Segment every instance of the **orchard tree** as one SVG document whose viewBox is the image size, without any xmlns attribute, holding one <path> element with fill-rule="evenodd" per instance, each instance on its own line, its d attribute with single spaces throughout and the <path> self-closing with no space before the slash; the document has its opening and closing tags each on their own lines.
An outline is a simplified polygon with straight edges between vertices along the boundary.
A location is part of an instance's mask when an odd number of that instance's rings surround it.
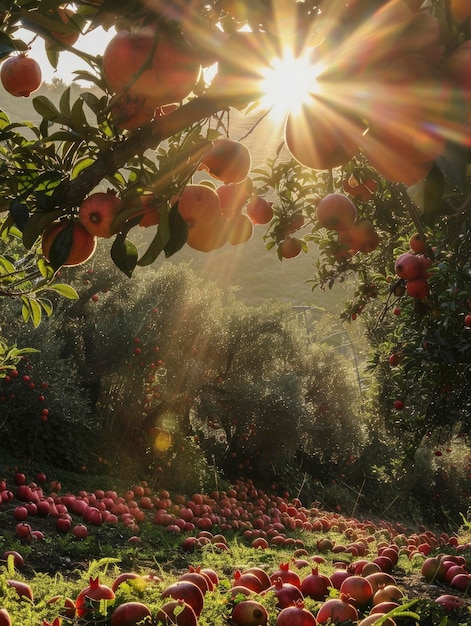
<svg viewBox="0 0 471 626">
<path fill-rule="evenodd" d="M 1 4 L 0 76 L 4 89 L 15 97 L 30 97 L 40 123 L 12 123 L 5 110 L 0 116 L 2 242 L 21 241 L 24 254 L 2 254 L 1 295 L 21 299 L 24 318 L 39 322 L 42 313 L 51 313 L 45 290 L 54 288 L 71 297 L 76 295 L 55 283 L 60 267 L 79 265 L 94 254 L 97 238 L 111 239 L 111 261 L 128 276 L 162 256 L 170 257 L 186 245 L 203 252 L 248 241 L 257 224 L 265 224 L 265 244 L 284 261 L 307 251 L 314 242 L 321 252 L 312 284 L 324 289 L 353 275 L 359 279 L 356 295 L 346 308 L 344 319 L 353 320 L 370 304 L 383 297 L 385 314 L 389 314 L 395 298 L 404 291 L 404 308 L 423 321 L 399 327 L 395 341 L 405 355 L 404 344 L 424 347 L 418 339 L 425 332 L 431 356 L 430 378 L 438 381 L 447 365 L 450 379 L 456 370 L 469 375 L 468 303 L 469 277 L 461 243 L 469 237 L 469 205 L 468 154 L 471 137 L 468 116 L 470 97 L 470 7 L 461 0 L 336 0 L 322 1 L 142 0 L 83 0 L 72 3 L 49 0 L 27 0 Z M 33 95 L 41 82 L 41 70 L 29 49 L 33 39 L 42 38 L 53 67 L 64 49 L 88 63 L 88 70 L 77 70 L 76 77 L 94 85 L 76 96 L 66 87 L 56 107 L 46 96 Z M 245 141 L 231 135 L 231 117 L 248 113 L 255 121 L 249 134 L 255 137 L 261 120 L 270 120 L 281 144 L 264 166 L 253 168 Z M 111 36 L 98 57 L 85 52 L 88 32 L 102 26 Z M 141 254 L 132 238 L 138 228 L 151 228 L 152 242 Z M 423 380 L 418 367 L 407 370 L 409 388 Z M 467 399 L 459 402 L 469 417 Z"/>
</svg>

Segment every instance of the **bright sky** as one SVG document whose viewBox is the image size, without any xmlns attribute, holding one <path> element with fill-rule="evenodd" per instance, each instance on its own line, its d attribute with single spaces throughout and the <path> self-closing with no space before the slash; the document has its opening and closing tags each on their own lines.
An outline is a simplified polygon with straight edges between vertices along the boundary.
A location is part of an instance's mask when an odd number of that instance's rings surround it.
<svg viewBox="0 0 471 626">
<path fill-rule="evenodd" d="M 79 69 L 91 69 L 80 58 L 73 54 L 65 51 L 61 52 L 57 69 L 56 71 L 50 64 L 45 53 L 44 41 L 38 37 L 32 44 L 30 55 L 40 64 L 44 82 L 50 83 L 54 77 L 60 78 L 66 83 L 70 83 L 73 78 L 73 71 Z M 112 28 L 108 31 L 98 28 L 85 36 L 81 36 L 74 47 L 78 49 L 93 55 L 102 54 L 109 40 L 115 32 Z M 23 37 L 26 42 L 30 39 L 28 31 Z"/>
</svg>

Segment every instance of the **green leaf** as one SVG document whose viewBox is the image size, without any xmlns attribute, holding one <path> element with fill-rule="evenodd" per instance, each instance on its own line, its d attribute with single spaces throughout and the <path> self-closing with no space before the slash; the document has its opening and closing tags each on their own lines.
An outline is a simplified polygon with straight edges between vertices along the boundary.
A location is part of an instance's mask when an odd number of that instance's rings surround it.
<svg viewBox="0 0 471 626">
<path fill-rule="evenodd" d="M 11 124 L 11 122 L 8 116 L 4 111 L 0 111 L 0 130 L 2 130 Z"/>
<path fill-rule="evenodd" d="M 87 129 L 89 126 L 85 115 L 83 109 L 84 100 L 78 98 L 73 105 L 71 113 L 71 124 L 73 128 L 77 132 L 82 136 L 84 136 L 84 129 Z"/>
<path fill-rule="evenodd" d="M 27 249 L 31 249 L 36 242 L 41 233 L 43 232 L 47 225 L 63 214 L 61 210 L 56 210 L 54 211 L 44 212 L 38 211 L 30 215 L 27 223 L 22 235 L 23 244 Z"/>
<path fill-rule="evenodd" d="M 29 347 L 23 348 L 19 348 L 15 347 L 11 348 L 6 355 L 6 358 L 10 359 L 12 358 L 16 358 L 23 355 L 31 353 L 37 353 L 41 352 L 37 349 Z"/>
<path fill-rule="evenodd" d="M 44 192 L 52 192 L 59 186 L 63 179 L 63 174 L 59 171 L 46 171 L 38 175 L 35 181 L 35 192 L 39 191 Z"/>
<path fill-rule="evenodd" d="M 466 183 L 466 171 L 468 160 L 468 148 L 464 145 L 453 143 L 447 145 L 443 153 L 436 158 L 435 163 L 442 173 L 450 179 L 459 189 L 464 190 Z"/>
<path fill-rule="evenodd" d="M 66 142 L 70 142 L 75 143 L 83 141 L 83 138 L 77 133 L 73 131 L 62 130 L 54 133 L 48 136 L 48 141 L 54 142 L 55 141 Z"/>
<path fill-rule="evenodd" d="M 70 179 L 72 180 L 76 178 L 81 172 L 94 163 L 94 160 L 88 157 L 84 157 L 76 162 L 70 174 Z"/>
<path fill-rule="evenodd" d="M 188 223 L 183 219 L 178 210 L 178 203 L 175 203 L 170 209 L 168 217 L 168 222 L 170 233 L 170 237 L 164 248 L 166 258 L 168 258 L 180 250 L 186 244 L 188 233 Z"/>
<path fill-rule="evenodd" d="M 56 292 L 60 295 L 70 300 L 76 300 L 80 297 L 78 293 L 71 285 L 65 284 L 56 284 L 48 286 L 48 288 Z"/>
<path fill-rule="evenodd" d="M 57 69 L 58 64 L 60 56 L 60 52 L 59 48 L 52 45 L 46 45 L 45 48 L 47 58 L 51 66 L 55 69 Z"/>
<path fill-rule="evenodd" d="M 14 40 L 4 32 L 0 30 L 0 60 L 8 56 L 17 49 Z"/>
<path fill-rule="evenodd" d="M 27 29 L 33 32 L 38 33 L 47 39 L 51 39 L 51 33 L 56 32 L 66 33 L 75 32 L 75 29 L 60 20 L 59 17 L 53 17 L 50 12 L 54 11 L 61 3 L 54 0 L 47 1 L 42 0 L 40 9 L 35 11 L 28 10 L 27 8 L 22 10 L 22 23 Z M 78 18 L 74 17 L 74 21 Z"/>
<path fill-rule="evenodd" d="M 29 212 L 26 204 L 22 202 L 17 198 L 10 203 L 9 210 L 10 214 L 14 221 L 16 226 L 20 231 L 24 231 L 28 222 Z"/>
<path fill-rule="evenodd" d="M 53 122 L 58 121 L 61 117 L 60 111 L 57 108 L 46 96 L 36 96 L 32 101 L 33 106 L 37 113 L 42 117 L 47 120 Z"/>
<path fill-rule="evenodd" d="M 131 278 L 133 272 L 136 266 L 138 258 L 138 252 L 135 245 L 120 234 L 116 237 L 111 249 L 111 257 L 116 266 L 127 276 Z"/>
<path fill-rule="evenodd" d="M 166 211 L 162 211 L 156 235 L 155 236 L 145 253 L 138 261 L 138 265 L 143 266 L 149 265 L 156 260 L 170 240 L 171 236 L 169 225 L 169 216 Z"/>
<path fill-rule="evenodd" d="M 106 101 L 106 97 L 99 98 L 94 94 L 90 92 L 84 92 L 80 96 L 91 110 L 97 115 L 101 114 L 104 108 L 104 104 Z"/>
<path fill-rule="evenodd" d="M 111 232 L 120 232 L 124 225 L 128 226 L 129 221 L 133 222 L 129 226 L 136 226 L 142 218 L 143 211 L 142 206 L 131 206 L 128 208 L 126 208 L 118 213 L 118 214 L 114 219 L 111 225 Z M 129 232 L 130 228 L 125 228 Z"/>
<path fill-rule="evenodd" d="M 445 187 L 445 179 L 441 170 L 434 164 L 425 181 L 423 192 L 423 211 L 422 218 L 425 225 L 430 226 L 434 225 L 440 213 L 441 202 Z"/>
<path fill-rule="evenodd" d="M 3 256 L 0 256 L 0 269 L 4 270 L 4 273 L 7 274 L 13 273 L 15 270 L 15 266 L 10 260 Z"/>
<path fill-rule="evenodd" d="M 97 76 L 90 72 L 85 70 L 77 70 L 73 72 L 76 79 L 85 81 L 90 82 L 94 84 L 103 90 L 107 89 L 106 88 L 104 81 L 98 78 Z"/>
<path fill-rule="evenodd" d="M 70 117 L 71 113 L 70 100 L 70 86 L 64 90 L 64 91 L 61 96 L 59 105 L 60 111 L 65 117 Z"/>
<path fill-rule="evenodd" d="M 10 239 L 10 237 L 16 237 L 19 239 L 21 239 L 22 234 L 14 225 L 13 219 L 9 215 L 0 222 L 0 237 L 3 242 L 8 242 Z"/>
<path fill-rule="evenodd" d="M 43 298 L 39 298 L 41 299 L 38 299 L 38 302 L 47 316 L 49 317 L 51 316 L 53 311 L 53 307 L 50 301 Z"/>
<path fill-rule="evenodd" d="M 46 138 L 48 136 L 49 130 L 51 123 L 45 118 L 41 121 L 39 129 L 40 129 L 41 136 Z"/>
<path fill-rule="evenodd" d="M 163 237 L 162 228 L 160 223 L 156 234 L 145 253 L 143 255 L 138 261 L 138 265 L 142 266 L 146 266 L 151 264 L 156 260 L 163 250 L 168 240 L 168 238 Z"/>
<path fill-rule="evenodd" d="M 73 223 L 70 219 L 69 222 L 64 229 L 59 232 L 52 243 L 49 255 L 49 262 L 55 271 L 59 269 L 66 261 L 71 249 L 73 241 Z"/>
<path fill-rule="evenodd" d="M 42 316 L 42 312 L 41 307 L 38 302 L 34 299 L 23 295 L 21 299 L 23 303 L 22 310 L 22 315 L 25 322 L 32 321 L 34 328 L 38 327 L 41 321 Z"/>
<path fill-rule="evenodd" d="M 54 275 L 54 270 L 44 258 L 39 258 L 37 262 L 37 265 L 40 272 L 43 277 L 47 281 L 52 279 Z"/>
</svg>

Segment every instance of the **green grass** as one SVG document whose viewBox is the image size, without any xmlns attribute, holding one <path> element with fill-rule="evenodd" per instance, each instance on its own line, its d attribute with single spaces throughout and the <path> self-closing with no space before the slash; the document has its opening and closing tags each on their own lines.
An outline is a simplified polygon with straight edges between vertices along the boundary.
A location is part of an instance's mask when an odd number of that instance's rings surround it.
<svg viewBox="0 0 471 626">
<path fill-rule="evenodd" d="M 89 537 L 83 541 L 76 540 L 70 533 L 63 535 L 49 531 L 44 542 L 24 544 L 13 538 L 13 533 L 5 529 L 0 538 L 0 555 L 6 549 L 16 549 L 23 554 L 26 564 L 24 570 L 15 570 L 11 559 L 0 563 L 0 606 L 9 610 L 13 625 L 26 624 L 42 626 L 42 620 L 51 622 L 59 615 L 64 597 L 75 599 L 91 578 L 99 577 L 101 583 L 111 586 L 119 573 L 131 571 L 141 575 L 152 574 L 156 578 L 144 586 L 128 581 L 118 587 L 115 602 L 100 608 L 105 613 L 90 621 L 63 619 L 63 626 L 75 624 L 108 624 L 113 607 L 128 601 L 139 601 L 147 605 L 153 614 L 163 605 L 162 591 L 192 567 L 210 568 L 217 572 L 220 582 L 216 589 L 206 594 L 203 612 L 198 621 L 198 626 L 215 626 L 226 622 L 235 603 L 243 597 L 232 598 L 231 590 L 237 570 L 242 571 L 253 566 L 261 567 L 271 574 L 286 562 L 302 579 L 310 573 L 311 565 L 297 569 L 294 563 L 295 550 L 303 546 L 309 555 L 302 557 L 310 561 L 312 556 L 320 556 L 316 546 L 318 538 L 327 536 L 335 545 L 348 542 L 348 537 L 341 532 L 331 531 L 321 533 L 301 531 L 289 533 L 296 541 L 288 547 L 273 547 L 263 550 L 253 548 L 241 533 L 227 533 L 228 550 L 223 551 L 211 542 L 193 552 L 182 552 L 182 535 L 174 535 L 148 521 L 142 525 L 142 543 L 135 547 L 126 542 L 131 533 L 121 526 L 92 528 Z M 402 555 L 396 568 L 401 581 L 419 578 L 422 559 L 411 560 Z M 346 564 L 357 559 L 349 553 L 321 553 L 326 562 L 319 564 L 319 571 L 327 575 L 333 571 L 335 561 L 342 561 Z M 10 578 L 30 584 L 34 598 L 33 603 L 19 599 L 17 593 L 6 583 Z M 274 624 L 277 613 L 275 596 L 270 594 L 253 596 L 264 605 L 270 616 L 270 624 Z M 420 610 L 436 619 L 438 607 L 422 596 Z M 379 541 L 383 541 L 385 533 L 379 530 L 369 545 L 368 559 L 376 555 Z M 322 602 L 307 598 L 304 606 L 315 614 Z M 420 621 L 425 626 L 437 626 L 440 622 Z M 406 605 L 412 598 L 406 589 L 404 599 Z M 469 623 L 456 621 L 448 623 L 458 626 Z M 333 589 L 330 597 L 338 597 L 338 591 Z M 50 599 L 59 595 L 59 600 L 51 604 Z M 50 563 L 49 571 L 39 571 Z"/>
</svg>

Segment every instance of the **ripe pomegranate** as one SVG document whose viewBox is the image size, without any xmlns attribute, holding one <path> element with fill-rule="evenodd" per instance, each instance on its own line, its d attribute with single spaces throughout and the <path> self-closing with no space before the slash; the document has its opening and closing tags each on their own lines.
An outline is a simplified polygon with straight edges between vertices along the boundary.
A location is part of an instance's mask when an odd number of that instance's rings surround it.
<svg viewBox="0 0 471 626">
<path fill-rule="evenodd" d="M 345 579 L 352 575 L 350 572 L 345 569 L 337 568 L 332 573 L 329 577 L 333 588 L 339 590 L 341 585 Z"/>
<path fill-rule="evenodd" d="M 157 109 L 152 104 L 148 104 L 144 97 L 135 94 L 130 90 L 110 102 L 110 110 L 113 123 L 118 129 L 123 130 L 135 131 L 146 124 L 150 123 L 156 116 Z"/>
<path fill-rule="evenodd" d="M 334 587 L 329 577 L 319 573 L 318 568 L 314 567 L 309 575 L 304 578 L 301 583 L 301 591 L 304 597 L 307 596 L 315 600 L 324 600 L 329 594 L 329 588 Z"/>
<path fill-rule="evenodd" d="M 317 622 L 313 614 L 305 608 L 302 602 L 300 602 L 290 607 L 286 607 L 280 611 L 276 619 L 275 626 L 316 626 Z"/>
<path fill-rule="evenodd" d="M 195 583 L 188 581 L 177 581 L 176 583 L 172 584 L 162 591 L 162 598 L 172 598 L 175 600 L 181 600 L 183 601 L 192 608 L 196 616 L 199 617 L 203 608 L 204 602 L 204 596 L 202 591 Z"/>
<path fill-rule="evenodd" d="M 262 593 L 274 592 L 277 599 L 277 606 L 282 609 L 292 605 L 299 601 L 303 601 L 304 599 L 303 595 L 299 587 L 293 584 L 287 582 L 283 582 L 281 578 L 277 578 L 274 582 L 274 584 Z"/>
<path fill-rule="evenodd" d="M 15 532 L 20 539 L 25 539 L 29 541 L 31 540 L 31 534 L 32 530 L 31 525 L 25 522 L 19 522 L 15 527 Z"/>
<path fill-rule="evenodd" d="M 349 621 L 356 622 L 358 619 L 358 613 L 357 609 L 346 601 L 340 597 L 341 598 L 330 599 L 325 602 L 320 608 L 316 616 L 317 624 L 338 624 Z"/>
<path fill-rule="evenodd" d="M 215 587 L 219 584 L 219 577 L 216 571 L 210 568 L 202 568 L 196 570 L 207 576 L 212 582 Z"/>
<path fill-rule="evenodd" d="M 249 200 L 249 192 L 247 188 L 247 181 L 251 179 L 245 179 L 244 181 L 237 183 L 232 183 L 220 185 L 216 190 L 220 200 L 220 204 L 221 212 L 228 218 L 240 213 Z"/>
<path fill-rule="evenodd" d="M 264 606 L 256 600 L 242 600 L 232 609 L 231 618 L 234 626 L 262 626 L 268 623 L 268 614 Z"/>
<path fill-rule="evenodd" d="M 305 166 L 317 170 L 331 169 L 338 166 L 343 165 L 353 158 L 359 147 L 364 129 L 363 124 L 356 118 L 339 107 L 332 106 L 330 101 L 328 105 L 320 98 L 312 97 L 310 102 L 303 105 L 301 112 L 295 115 L 291 113 L 288 117 L 285 128 L 285 141 L 288 149 L 295 159 Z"/>
<path fill-rule="evenodd" d="M 441 605 L 446 611 L 450 611 L 454 609 L 459 609 L 464 606 L 464 602 L 462 598 L 455 596 L 451 594 L 443 594 L 436 598 L 435 601 L 436 603 Z"/>
<path fill-rule="evenodd" d="M 7 609 L 1 607 L 0 612 L 0 626 L 12 626 L 11 619 Z"/>
<path fill-rule="evenodd" d="M 235 245 L 241 244 L 246 242 L 253 236 L 254 226 L 250 219 L 244 214 L 239 213 L 230 217 L 226 221 L 225 227 L 227 240 L 230 244 Z"/>
<path fill-rule="evenodd" d="M 4 88 L 8 92 L 12 95 L 18 97 L 27 97 L 41 86 L 42 76 L 40 65 L 32 58 L 23 53 L 18 55 L 12 56 L 5 60 L 0 69 L 0 78 Z"/>
<path fill-rule="evenodd" d="M 449 566 L 444 577 L 445 582 L 449 584 L 457 574 L 467 574 L 467 572 L 464 567 L 457 564 L 454 564 Z"/>
<path fill-rule="evenodd" d="M 145 586 L 145 582 L 140 575 L 134 572 L 121 572 L 115 579 L 112 584 L 112 589 L 115 593 L 118 588 L 123 582 L 131 581 L 137 581 L 137 586 Z"/>
<path fill-rule="evenodd" d="M 115 597 L 113 590 L 109 587 L 100 583 L 99 577 L 94 578 L 96 579 L 90 578 L 89 585 L 81 590 L 75 601 L 77 614 L 79 617 L 83 617 L 89 612 L 90 602 L 96 602 L 98 603 L 102 600 L 113 600 Z"/>
<path fill-rule="evenodd" d="M 449 583 L 451 587 L 465 592 L 471 588 L 471 574 L 464 573 L 457 573 L 452 579 Z"/>
<path fill-rule="evenodd" d="M 262 590 L 268 589 L 271 585 L 270 577 L 265 570 L 260 567 L 253 566 L 241 572 L 244 574 L 249 574 L 247 573 L 254 574 L 261 582 L 262 586 Z"/>
<path fill-rule="evenodd" d="M 155 617 L 155 623 L 167 626 L 197 626 L 197 619 L 193 609 L 182 600 L 173 600 L 164 604 L 158 611 Z"/>
<path fill-rule="evenodd" d="M 399 606 L 400 606 L 397 602 L 389 601 L 383 601 L 385 602 L 381 602 L 378 604 L 374 604 L 370 612 L 370 614 L 384 613 L 388 613 Z"/>
<path fill-rule="evenodd" d="M 390 574 L 383 572 L 375 572 L 364 577 L 371 585 L 374 593 L 382 586 L 392 584 L 390 585 L 395 585 L 395 579 Z"/>
<path fill-rule="evenodd" d="M 409 296 L 416 299 L 421 299 L 425 298 L 429 295 L 430 291 L 430 286 L 426 278 L 422 277 L 418 277 L 407 281 L 406 287 L 406 291 Z"/>
<path fill-rule="evenodd" d="M 354 225 L 357 214 L 356 208 L 353 202 L 343 194 L 337 193 L 331 193 L 323 197 L 317 205 L 317 218 L 320 225 L 325 228 L 338 231 L 345 230 Z"/>
<path fill-rule="evenodd" d="M 206 226 L 218 221 L 221 217 L 221 210 L 219 197 L 215 190 L 208 186 L 203 184 L 187 184 L 181 192 L 178 202 L 178 211 L 183 219 L 185 220 L 190 228 L 197 226 Z"/>
<path fill-rule="evenodd" d="M 82 226 L 78 220 L 72 220 L 67 219 L 56 222 L 52 222 L 44 231 L 42 235 L 42 251 L 47 260 L 54 264 L 57 267 L 64 265 L 65 267 L 78 265 L 85 262 L 94 254 L 96 247 L 96 238 L 89 234 L 87 230 Z"/>
<path fill-rule="evenodd" d="M 272 219 L 274 215 L 272 205 L 264 198 L 260 196 L 254 196 L 247 205 L 246 209 L 247 215 L 253 224 L 268 224 Z"/>
<path fill-rule="evenodd" d="M 368 220 L 365 219 L 355 223 L 345 230 L 339 231 L 338 240 L 344 247 L 355 252 L 360 252 L 367 254 L 375 250 L 379 244 L 379 236 L 372 223 Z"/>
<path fill-rule="evenodd" d="M 416 255 L 407 252 L 400 255 L 397 258 L 395 262 L 395 271 L 398 276 L 403 279 L 408 280 L 414 279 L 423 276 L 423 265 Z"/>
<path fill-rule="evenodd" d="M 279 568 L 270 575 L 270 579 L 273 585 L 278 579 L 281 579 L 283 583 L 289 583 L 299 588 L 301 587 L 301 581 L 299 575 L 289 568 L 289 563 L 280 563 Z"/>
<path fill-rule="evenodd" d="M 359 609 L 364 609 L 372 602 L 374 591 L 369 581 L 361 576 L 357 575 L 352 575 L 344 580 L 340 588 L 340 593 L 345 595 L 349 598 L 349 602 Z"/>
<path fill-rule="evenodd" d="M 123 203 L 121 199 L 113 193 L 97 192 L 87 197 L 81 204 L 79 208 L 79 221 L 82 225 L 89 233 L 90 235 L 98 237 L 109 238 L 114 234 L 113 229 L 113 222 L 116 217 L 123 207 Z"/>
<path fill-rule="evenodd" d="M 133 601 L 131 602 L 125 602 L 114 609 L 111 617 L 110 626 L 135 626 L 138 624 L 144 626 L 152 623 L 152 615 L 150 610 L 144 603 Z"/>
<path fill-rule="evenodd" d="M 8 550 L 3 553 L 2 558 L 3 559 L 8 561 L 11 556 L 11 558 L 13 562 L 13 564 L 15 568 L 20 569 L 25 566 L 24 565 L 24 559 L 22 555 L 18 552 L 13 550 Z"/>
<path fill-rule="evenodd" d="M 204 596 L 208 590 L 212 590 L 214 586 L 210 578 L 195 569 L 193 571 L 189 571 L 181 575 L 178 580 L 181 581 L 187 581 L 192 583 L 198 586 Z"/>
<path fill-rule="evenodd" d="M 395 602 L 399 599 L 403 597 L 403 593 L 400 588 L 395 585 L 386 585 L 381 587 L 374 593 L 373 600 L 373 605 L 377 605 L 381 603 L 388 602 Z"/>
<path fill-rule="evenodd" d="M 409 241 L 409 245 L 411 249 L 414 253 L 424 253 L 427 248 L 427 244 L 425 240 L 420 233 L 416 233 L 410 237 Z"/>
<path fill-rule="evenodd" d="M 47 604 L 53 604 L 60 603 L 60 611 L 63 616 L 72 621 L 75 617 L 76 611 L 75 602 L 69 597 L 61 595 L 57 595 L 52 597 L 47 600 Z"/>
<path fill-rule="evenodd" d="M 234 578 L 232 586 L 239 586 L 245 587 L 256 593 L 262 592 L 263 588 L 262 582 L 259 577 L 255 575 L 255 573 L 246 572 L 242 573 L 239 571 L 235 571 Z"/>
<path fill-rule="evenodd" d="M 297 257 L 301 252 L 303 248 L 301 240 L 295 237 L 289 236 L 280 243 L 278 247 L 278 256 L 281 258 L 289 259 Z"/>
<path fill-rule="evenodd" d="M 142 104 L 151 110 L 164 105 L 181 101 L 191 92 L 197 80 L 200 66 L 191 49 L 180 34 L 175 33 L 170 36 L 163 32 L 157 32 L 152 28 L 146 28 L 132 33 L 124 29 L 119 31 L 108 44 L 103 54 L 103 74 L 106 82 L 111 91 L 121 95 L 126 87 L 130 86 L 129 92 L 141 99 Z"/>
<path fill-rule="evenodd" d="M 80 25 L 76 15 L 70 8 L 64 7 L 58 7 L 56 13 L 58 18 L 64 25 L 68 25 L 71 30 L 65 29 L 63 33 L 61 30 L 50 31 L 53 38 L 49 40 L 49 37 L 46 41 L 46 48 L 61 49 L 64 47 L 59 44 L 63 44 L 66 46 L 73 46 L 77 41 L 80 35 Z"/>
<path fill-rule="evenodd" d="M 10 579 L 6 581 L 9 586 L 13 587 L 16 591 L 19 597 L 24 597 L 33 602 L 33 593 L 31 588 L 29 584 L 19 581 Z"/>
<path fill-rule="evenodd" d="M 221 181 L 225 184 L 242 182 L 248 175 L 252 162 L 251 155 L 247 147 L 243 143 L 226 138 L 214 140 L 212 148 L 202 157 L 200 164 L 199 169 L 205 170 L 213 177 Z"/>
</svg>

